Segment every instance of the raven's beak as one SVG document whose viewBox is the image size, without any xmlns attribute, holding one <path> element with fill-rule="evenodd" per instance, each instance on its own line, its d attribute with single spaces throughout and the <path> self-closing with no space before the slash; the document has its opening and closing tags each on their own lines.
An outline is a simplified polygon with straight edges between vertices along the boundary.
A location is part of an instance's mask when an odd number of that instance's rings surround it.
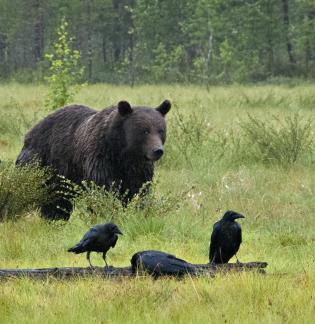
<svg viewBox="0 0 315 324">
<path fill-rule="evenodd" d="M 124 235 L 123 234 L 118 228 L 116 232 L 118 234 Z"/>
<path fill-rule="evenodd" d="M 243 218 L 244 218 L 246 217 L 241 214 L 238 214 L 234 216 L 234 219 Z"/>
</svg>

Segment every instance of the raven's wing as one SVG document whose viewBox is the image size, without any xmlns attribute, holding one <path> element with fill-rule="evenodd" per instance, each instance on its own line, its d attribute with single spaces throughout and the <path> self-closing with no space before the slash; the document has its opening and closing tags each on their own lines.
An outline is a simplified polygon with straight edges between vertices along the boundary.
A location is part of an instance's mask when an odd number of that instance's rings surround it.
<svg viewBox="0 0 315 324">
<path fill-rule="evenodd" d="M 209 262 L 211 263 L 213 259 L 215 256 L 215 251 L 216 251 L 219 238 L 220 229 L 221 225 L 220 220 L 213 225 L 213 230 L 211 236 L 209 252 Z"/>
<path fill-rule="evenodd" d="M 116 244 L 118 239 L 118 235 L 114 235 L 112 239 L 111 245 L 109 245 L 113 248 L 114 248 Z"/>
<path fill-rule="evenodd" d="M 151 250 L 147 251 L 144 251 L 134 254 L 131 260 L 132 268 L 133 272 L 135 272 L 139 269 L 144 270 L 151 274 L 155 276 L 164 275 L 174 275 L 181 276 L 187 273 L 194 273 L 195 269 L 192 264 L 189 263 L 184 260 L 177 258 L 173 255 L 164 252 L 158 251 Z"/>
<path fill-rule="evenodd" d="M 236 224 L 235 229 L 235 235 L 234 239 L 236 247 L 236 251 L 235 253 L 237 252 L 239 248 L 241 243 L 242 243 L 242 232 L 240 224 L 239 225 L 236 221 L 235 223 Z"/>
<path fill-rule="evenodd" d="M 93 242 L 98 238 L 98 234 L 99 232 L 97 228 L 93 227 L 84 235 L 79 244 L 85 246 Z"/>
<path fill-rule="evenodd" d="M 83 237 L 78 244 L 68 250 L 70 252 L 80 253 L 81 252 L 85 252 L 86 248 L 92 243 L 96 241 L 98 236 L 98 232 L 97 228 L 93 227 L 83 236 Z"/>
<path fill-rule="evenodd" d="M 169 254 L 170 255 L 167 255 L 165 262 L 165 264 L 163 264 L 163 269 L 165 268 L 169 274 L 180 274 L 190 272 L 194 269 L 192 265 L 184 260 Z"/>
</svg>

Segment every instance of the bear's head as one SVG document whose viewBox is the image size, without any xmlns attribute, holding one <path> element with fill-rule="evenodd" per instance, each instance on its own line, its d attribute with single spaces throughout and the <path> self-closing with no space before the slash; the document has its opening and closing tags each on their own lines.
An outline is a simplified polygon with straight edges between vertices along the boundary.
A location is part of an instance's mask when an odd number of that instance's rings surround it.
<svg viewBox="0 0 315 324">
<path fill-rule="evenodd" d="M 164 145 L 166 138 L 166 126 L 165 117 L 171 107 L 171 103 L 167 100 L 164 100 L 157 108 L 141 107 L 131 107 L 127 101 L 120 101 L 118 104 L 118 113 L 123 121 L 123 129 L 125 140 L 125 144 L 124 153 L 130 156 L 140 158 L 153 162 L 160 159 L 164 152 Z"/>
</svg>

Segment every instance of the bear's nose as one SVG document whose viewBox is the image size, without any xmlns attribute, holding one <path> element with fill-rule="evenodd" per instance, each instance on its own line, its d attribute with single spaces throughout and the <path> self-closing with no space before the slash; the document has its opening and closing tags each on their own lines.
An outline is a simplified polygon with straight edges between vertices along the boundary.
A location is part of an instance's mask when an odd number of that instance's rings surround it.
<svg viewBox="0 0 315 324">
<path fill-rule="evenodd" d="M 157 148 L 159 149 L 154 149 L 153 152 L 155 158 L 158 159 L 162 156 L 164 152 L 162 148 Z"/>
</svg>

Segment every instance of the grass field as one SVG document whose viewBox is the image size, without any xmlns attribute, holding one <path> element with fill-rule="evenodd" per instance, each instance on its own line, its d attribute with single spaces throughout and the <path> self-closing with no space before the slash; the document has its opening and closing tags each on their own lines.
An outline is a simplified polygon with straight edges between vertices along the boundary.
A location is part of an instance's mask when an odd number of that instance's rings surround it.
<svg viewBox="0 0 315 324">
<path fill-rule="evenodd" d="M 106 280 L 98 278 L 63 281 L 48 279 L 44 281 L 20 280 L 12 279 L 0 282 L 0 323 L 57 323 L 109 323 L 113 322 L 148 323 L 315 323 L 315 158 L 314 147 L 315 85 L 291 86 L 250 86 L 211 87 L 208 91 L 204 88 L 191 86 L 141 86 L 133 88 L 118 86 L 100 85 L 86 86 L 74 100 L 96 108 L 106 107 L 125 98 L 133 105 L 156 106 L 167 97 L 174 104 L 168 116 L 169 129 L 165 155 L 156 168 L 154 192 L 147 209 L 139 210 L 134 208 L 111 210 L 108 202 L 99 197 L 97 191 L 79 200 L 70 222 L 50 224 L 41 219 L 35 208 L 21 213 L 16 219 L 0 222 L 0 268 L 23 268 L 75 266 L 87 266 L 85 256 L 70 254 L 66 252 L 92 224 L 112 219 L 118 224 L 124 233 L 115 248 L 108 253 L 108 263 L 117 266 L 127 265 L 134 252 L 147 249 L 157 249 L 169 252 L 194 263 L 207 263 L 209 240 L 213 224 L 228 209 L 236 210 L 247 217 L 241 221 L 243 229 L 243 241 L 238 256 L 242 262 L 265 261 L 269 263 L 266 276 L 250 273 L 222 275 L 215 278 L 197 278 L 153 280 L 149 278 Z M 0 159 L 5 162 L 14 161 L 21 148 L 23 137 L 28 128 L 47 113 L 42 109 L 47 89 L 43 86 L 0 85 Z M 86 204 L 96 205 L 95 214 L 89 215 L 86 211 Z M 103 265 L 101 256 L 92 255 L 93 264 Z M 0 169 L 0 176 L 5 179 L 4 169 Z"/>
</svg>

